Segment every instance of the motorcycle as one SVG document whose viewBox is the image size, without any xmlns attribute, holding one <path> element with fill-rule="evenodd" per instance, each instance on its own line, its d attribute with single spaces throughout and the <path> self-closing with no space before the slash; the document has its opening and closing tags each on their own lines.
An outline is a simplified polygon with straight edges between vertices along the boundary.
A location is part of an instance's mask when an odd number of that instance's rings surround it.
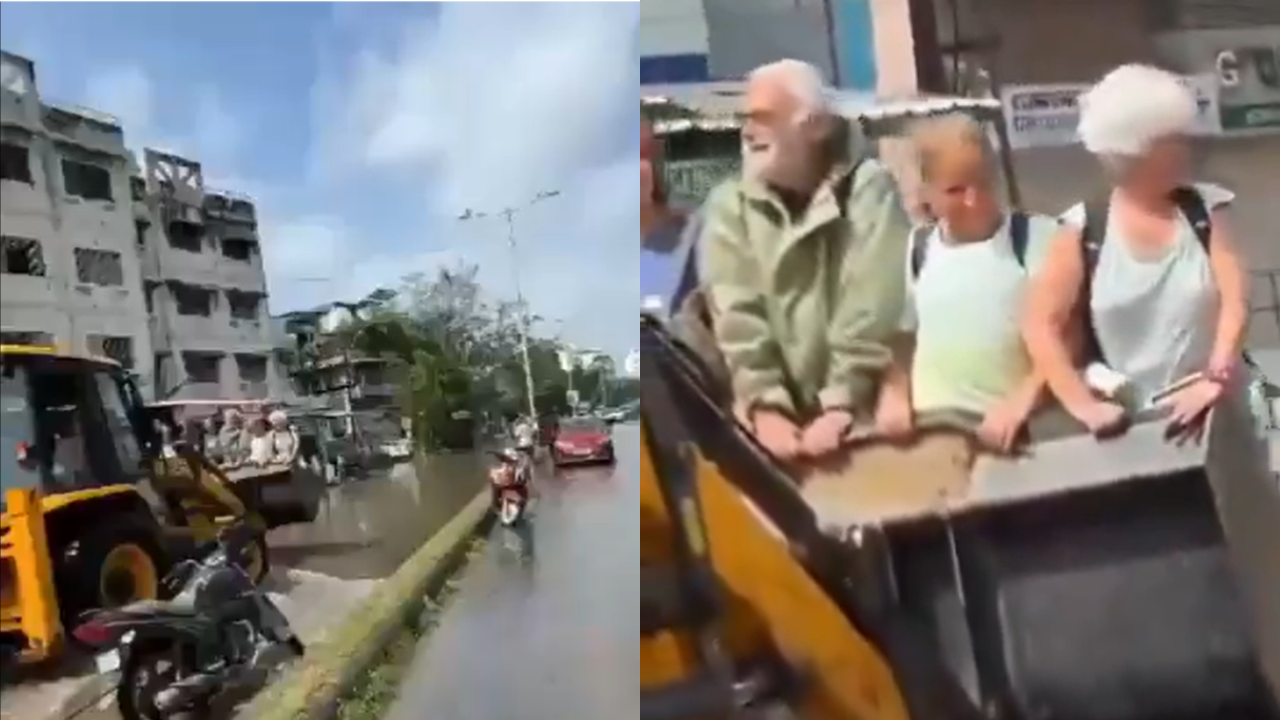
<svg viewBox="0 0 1280 720">
<path fill-rule="evenodd" d="M 514 450 L 491 452 L 501 462 L 489 470 L 489 478 L 492 488 L 494 505 L 500 523 L 506 527 L 513 527 L 523 518 L 528 499 L 528 490 L 532 474 L 532 464 L 527 454 Z"/>
<path fill-rule="evenodd" d="M 244 568 L 253 535 L 252 528 L 242 524 L 225 528 L 200 560 L 187 560 L 177 564 L 163 580 L 173 598 L 166 601 L 139 601 L 119 608 L 89 611 L 72 634 L 80 643 L 97 652 L 97 667 L 101 675 L 120 670 L 116 693 L 117 705 L 123 720 L 165 720 L 178 714 L 208 710 L 213 699 L 228 689 L 247 686 L 259 674 L 304 654 L 304 645 L 294 634 L 287 619 L 263 591 L 256 587 Z"/>
</svg>

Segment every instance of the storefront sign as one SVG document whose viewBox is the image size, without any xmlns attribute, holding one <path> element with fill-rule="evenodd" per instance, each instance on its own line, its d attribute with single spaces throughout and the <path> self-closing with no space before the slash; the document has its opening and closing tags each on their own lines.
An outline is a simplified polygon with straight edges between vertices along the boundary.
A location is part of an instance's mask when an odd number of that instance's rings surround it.
<svg viewBox="0 0 1280 720">
<path fill-rule="evenodd" d="M 1218 86 L 1217 97 L 1221 130 L 1224 135 L 1251 134 L 1259 131 L 1280 132 L 1280 46 L 1275 41 L 1280 35 L 1280 25 L 1253 25 L 1230 29 L 1198 29 L 1163 33 L 1154 40 L 1159 60 L 1169 66 L 1211 74 Z"/>
<path fill-rule="evenodd" d="M 1224 131 L 1247 130 L 1266 128 L 1280 128 L 1280 101 L 1276 102 L 1229 106 L 1222 108 L 1221 120 Z"/>
<path fill-rule="evenodd" d="M 1011 147 L 1017 149 L 1070 146 L 1079 142 L 1077 131 L 1079 119 L 1078 97 L 1090 87 L 1086 84 L 1054 84 L 1050 85 L 1012 85 L 1002 88 L 1001 96 Z M 1184 77 L 1184 84 L 1195 93 L 1199 111 L 1192 133 L 1201 136 L 1219 135 L 1224 124 L 1219 106 L 1217 78 L 1211 74 Z"/>
<path fill-rule="evenodd" d="M 1280 47 L 1246 45 L 1221 50 L 1216 54 L 1214 64 L 1217 78 L 1223 89 L 1222 127 L 1230 131 L 1280 127 Z"/>
<path fill-rule="evenodd" d="M 1058 84 L 1054 85 L 1013 85 L 1002 88 L 1002 102 L 1011 148 L 1016 149 L 1068 146 L 1078 142 L 1077 129 L 1079 114 L 1076 98 L 1089 87 L 1082 84 Z"/>
</svg>

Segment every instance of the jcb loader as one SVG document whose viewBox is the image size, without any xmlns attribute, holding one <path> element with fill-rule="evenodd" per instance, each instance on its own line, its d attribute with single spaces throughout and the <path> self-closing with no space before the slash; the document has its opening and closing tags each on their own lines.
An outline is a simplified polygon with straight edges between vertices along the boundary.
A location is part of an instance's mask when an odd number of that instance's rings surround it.
<svg viewBox="0 0 1280 720">
<path fill-rule="evenodd" d="M 1275 720 L 1280 682 L 1280 488 L 1267 468 L 1265 440 L 1244 407 L 1228 401 L 1214 411 L 1201 445 L 1168 443 L 1160 418 L 1138 418 L 1124 436 L 1104 442 L 1080 433 L 1038 443 L 1019 459 L 994 459 L 978 454 L 961 418 L 921 418 L 919 439 L 904 448 L 869 437 L 854 440 L 848 463 L 798 484 L 710 397 L 699 362 L 651 319 L 642 321 L 642 717 L 646 720 L 710 720 L 718 718 L 791 718 L 825 720 Z"/>
</svg>

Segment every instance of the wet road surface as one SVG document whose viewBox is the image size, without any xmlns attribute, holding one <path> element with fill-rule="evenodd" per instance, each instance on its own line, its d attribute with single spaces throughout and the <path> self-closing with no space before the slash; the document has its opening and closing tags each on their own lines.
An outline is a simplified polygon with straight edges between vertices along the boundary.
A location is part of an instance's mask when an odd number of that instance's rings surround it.
<svg viewBox="0 0 1280 720">
<path fill-rule="evenodd" d="M 396 465 L 391 471 L 331 488 L 314 523 L 280 527 L 269 534 L 269 543 L 275 564 L 346 580 L 384 578 L 393 572 L 404 560 L 460 511 L 483 487 L 488 462 L 483 455 L 458 453 L 430 457 L 414 466 L 407 464 Z"/>
<path fill-rule="evenodd" d="M 384 578 L 453 516 L 483 488 L 486 460 L 479 454 L 452 454 L 432 457 L 416 465 L 406 463 L 330 489 L 315 522 L 278 528 L 268 535 L 273 567 L 265 586 L 305 643 L 316 642 L 369 595 L 379 579 Z M 108 720 L 116 717 L 106 694 L 110 684 L 94 675 L 90 659 L 70 657 L 61 666 L 19 679 L 6 674 L 0 698 L 0 720 L 51 720 L 74 717 L 84 720 Z"/>
<path fill-rule="evenodd" d="M 549 720 L 638 717 L 639 594 L 638 425 L 616 427 L 617 468 L 578 468 L 539 481 L 541 497 L 532 508 L 527 538 L 496 527 L 486 554 L 468 569 L 459 594 L 438 627 L 419 648 L 388 720 L 492 720 L 496 719 Z"/>
</svg>

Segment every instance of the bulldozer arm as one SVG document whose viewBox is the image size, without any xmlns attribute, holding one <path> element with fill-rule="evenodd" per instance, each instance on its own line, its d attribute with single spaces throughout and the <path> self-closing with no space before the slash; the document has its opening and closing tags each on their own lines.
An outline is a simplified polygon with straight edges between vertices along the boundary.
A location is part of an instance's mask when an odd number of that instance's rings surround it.
<svg viewBox="0 0 1280 720">
<path fill-rule="evenodd" d="M 782 696 L 795 691 L 793 706 L 799 717 L 817 720 L 909 720 L 892 673 L 876 648 L 853 628 L 841 610 L 791 555 L 787 544 L 767 528 L 714 466 L 696 455 L 689 459 L 696 477 L 697 499 L 705 525 L 703 542 L 722 594 L 723 612 L 715 620 L 727 651 L 738 666 L 756 661 L 783 660 L 796 676 L 779 680 L 770 690 Z M 678 522 L 698 522 L 691 518 L 675 520 L 666 508 L 647 440 L 641 463 L 641 552 L 642 581 L 650 586 L 650 597 L 659 593 L 651 588 L 662 582 L 659 568 L 674 566 L 679 557 L 674 540 Z M 665 628 L 643 639 L 641 650 L 641 687 L 648 689 L 678 686 L 708 673 L 696 630 Z"/>
<path fill-rule="evenodd" d="M 660 327 L 649 325 L 643 329 L 641 397 L 643 448 L 641 463 L 642 717 L 646 720 L 692 720 L 735 717 L 744 709 L 777 702 L 791 708 L 794 717 L 817 720 L 975 720 L 981 717 L 924 638 L 879 597 L 883 594 L 873 581 L 860 588 L 849 571 L 843 544 L 824 534 L 791 478 L 784 476 L 728 415 L 715 407 L 680 366 Z"/>
</svg>

